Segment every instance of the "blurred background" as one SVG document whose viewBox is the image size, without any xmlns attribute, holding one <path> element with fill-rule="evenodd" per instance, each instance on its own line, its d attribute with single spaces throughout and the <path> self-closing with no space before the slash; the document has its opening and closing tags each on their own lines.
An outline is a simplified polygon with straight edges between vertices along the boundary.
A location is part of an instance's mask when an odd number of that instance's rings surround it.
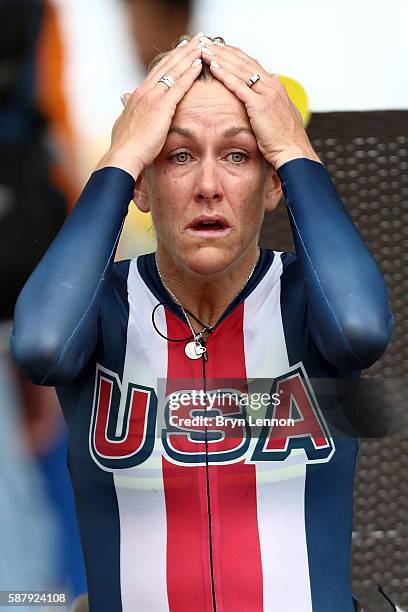
<svg viewBox="0 0 408 612">
<path fill-rule="evenodd" d="M 8 339 L 16 296 L 71 209 L 87 178 L 109 145 L 111 128 L 121 109 L 120 94 L 133 90 L 143 79 L 148 63 L 158 51 L 167 49 L 181 34 L 202 31 L 209 36 L 221 36 L 258 59 L 266 69 L 277 72 L 303 117 L 312 144 L 326 166 L 347 207 L 385 275 L 396 320 L 396 331 L 387 353 L 364 376 L 407 381 L 408 369 L 408 206 L 408 81 L 406 76 L 408 5 L 406 0 L 331 0 L 292 0 L 286 3 L 270 0 L 80 0 L 0 0 L 0 528 L 0 590 L 52 588 L 66 590 L 72 598 L 87 590 L 72 494 L 66 466 L 66 431 L 54 390 L 34 386 L 19 374 L 8 355 Z M 352 571 L 353 589 L 367 603 L 374 599 L 375 584 L 379 583 L 403 606 L 408 606 L 408 440 L 402 436 L 397 439 L 362 439 L 355 488 Z M 150 218 L 131 205 L 119 246 L 118 259 L 133 257 L 156 248 Z M 265 218 L 261 244 L 276 250 L 294 250 L 283 201 L 275 212 Z M 393 398 L 403 406 L 406 397 L 401 392 Z"/>
</svg>

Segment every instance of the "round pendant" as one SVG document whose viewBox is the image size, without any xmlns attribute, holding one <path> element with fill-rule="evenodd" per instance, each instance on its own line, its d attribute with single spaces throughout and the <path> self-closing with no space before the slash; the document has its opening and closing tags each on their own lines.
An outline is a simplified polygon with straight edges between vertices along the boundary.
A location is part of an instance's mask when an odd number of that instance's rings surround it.
<svg viewBox="0 0 408 612">
<path fill-rule="evenodd" d="M 188 358 L 193 359 L 193 360 L 198 359 L 202 356 L 202 354 L 206 352 L 206 348 L 200 344 L 195 342 L 196 341 L 190 341 L 185 347 L 185 352 Z"/>
</svg>

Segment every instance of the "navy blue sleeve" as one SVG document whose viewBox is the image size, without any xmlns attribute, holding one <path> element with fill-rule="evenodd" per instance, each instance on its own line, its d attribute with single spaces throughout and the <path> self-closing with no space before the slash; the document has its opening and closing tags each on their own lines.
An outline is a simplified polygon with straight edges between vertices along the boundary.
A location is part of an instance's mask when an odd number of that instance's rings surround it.
<svg viewBox="0 0 408 612">
<path fill-rule="evenodd" d="M 98 339 L 98 319 L 102 295 L 110 276 L 117 245 L 133 192 L 135 181 L 130 174 L 120 168 L 109 167 L 93 172 L 75 207 L 23 288 L 16 303 L 10 345 L 12 356 L 26 376 L 37 384 L 53 386 L 69 382 L 77 376 L 92 355 Z"/>
<path fill-rule="evenodd" d="M 324 165 L 316 161 L 304 158 L 298 158 L 284 163 L 276 170 L 281 182 L 287 207 L 306 296 L 308 324 L 312 337 L 325 359 L 337 368 L 366 369 L 382 355 L 390 339 L 394 324 L 393 316 L 389 305 L 384 279 L 374 259 L 353 223 Z"/>
</svg>

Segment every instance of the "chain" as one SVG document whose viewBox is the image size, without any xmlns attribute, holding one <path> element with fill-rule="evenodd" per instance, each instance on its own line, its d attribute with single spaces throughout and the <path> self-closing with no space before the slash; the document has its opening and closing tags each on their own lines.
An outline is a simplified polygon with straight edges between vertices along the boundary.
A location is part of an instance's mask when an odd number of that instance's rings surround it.
<svg viewBox="0 0 408 612">
<path fill-rule="evenodd" d="M 169 288 L 164 281 L 159 268 L 157 261 L 155 256 L 156 268 L 162 283 L 165 288 L 174 301 L 178 304 L 181 309 L 196 343 L 199 343 L 204 332 L 208 330 L 213 330 L 212 326 L 205 326 L 201 331 L 196 334 L 189 319 L 185 310 L 181 303 L 178 299 Z M 251 270 L 249 275 L 240 289 L 236 294 L 233 299 L 235 299 L 243 290 L 249 281 L 252 276 L 260 257 L 260 249 L 258 245 L 258 255 L 254 265 Z"/>
</svg>

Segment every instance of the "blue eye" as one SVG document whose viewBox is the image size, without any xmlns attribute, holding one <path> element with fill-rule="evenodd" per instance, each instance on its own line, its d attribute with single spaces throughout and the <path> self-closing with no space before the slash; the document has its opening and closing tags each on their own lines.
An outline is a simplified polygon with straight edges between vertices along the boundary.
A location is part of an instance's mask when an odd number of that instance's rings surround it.
<svg viewBox="0 0 408 612">
<path fill-rule="evenodd" d="M 237 164 L 241 163 L 247 160 L 248 159 L 248 155 L 242 151 L 234 151 L 229 154 L 229 155 L 234 163 Z"/>
<path fill-rule="evenodd" d="M 184 164 L 188 161 L 189 157 L 189 153 L 185 151 L 181 151 L 171 156 L 169 159 L 173 160 L 177 163 L 180 164 Z"/>
</svg>

